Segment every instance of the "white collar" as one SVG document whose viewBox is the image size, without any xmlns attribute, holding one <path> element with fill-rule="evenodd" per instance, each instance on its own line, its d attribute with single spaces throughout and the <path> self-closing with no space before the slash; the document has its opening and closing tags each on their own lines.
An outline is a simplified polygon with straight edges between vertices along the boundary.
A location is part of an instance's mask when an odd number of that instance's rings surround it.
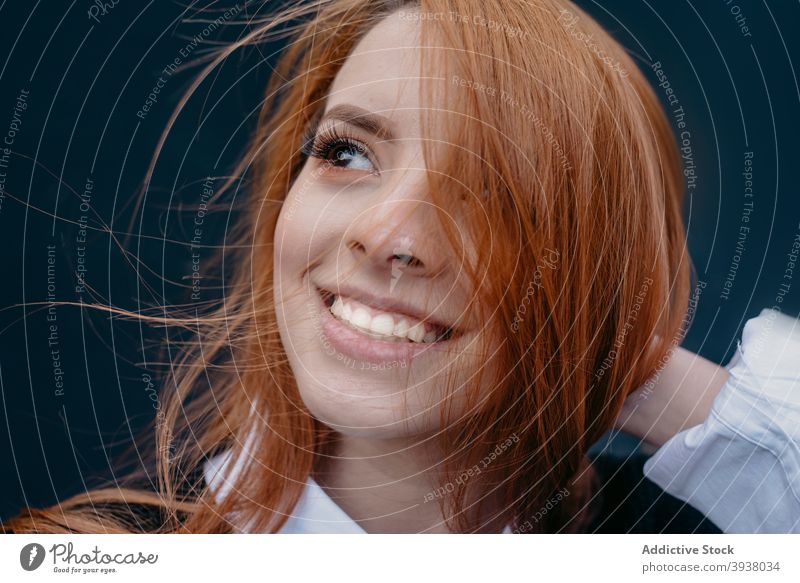
<svg viewBox="0 0 800 583">
<path fill-rule="evenodd" d="M 308 478 L 305 488 L 298 503 L 289 518 L 280 531 L 281 534 L 366 534 L 365 530 L 337 505 L 312 478 Z"/>
<path fill-rule="evenodd" d="M 310 476 L 301 496 L 291 515 L 280 530 L 279 534 L 366 534 L 366 531 L 339 506 L 324 491 Z M 227 458 L 228 453 L 223 453 L 207 460 L 204 465 L 204 477 L 211 490 L 215 491 L 218 498 L 223 497 L 231 486 L 230 480 L 222 475 L 222 470 Z M 503 530 L 504 534 L 511 533 L 511 529 L 507 527 Z M 252 532 L 245 526 L 241 531 L 246 532 Z M 233 471 L 234 475 L 241 469 L 237 467 Z"/>
<path fill-rule="evenodd" d="M 300 499 L 293 510 L 292 514 L 280 530 L 279 534 L 366 534 L 365 530 L 338 506 L 313 479 L 309 477 Z M 218 499 L 225 495 L 231 487 L 231 474 L 226 475 L 222 473 L 228 457 L 227 452 L 206 460 L 203 471 L 205 480 Z M 235 475 L 241 468 L 236 466 L 231 473 Z M 247 533 L 251 530 L 245 526 L 242 530 Z"/>
</svg>

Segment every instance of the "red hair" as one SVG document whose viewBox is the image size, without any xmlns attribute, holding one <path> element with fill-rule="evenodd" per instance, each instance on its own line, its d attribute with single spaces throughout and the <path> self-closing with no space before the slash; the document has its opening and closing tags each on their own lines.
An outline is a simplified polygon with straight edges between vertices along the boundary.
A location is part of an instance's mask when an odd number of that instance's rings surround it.
<svg viewBox="0 0 800 583">
<path fill-rule="evenodd" d="M 304 128 L 324 105 L 329 87 L 351 50 L 376 22 L 396 10 L 448 17 L 419 19 L 423 40 L 442 48 L 443 58 L 423 59 L 421 79 L 446 76 L 446 112 L 434 110 L 434 86 L 422 85 L 431 114 L 423 125 L 431 196 L 439 208 L 461 203 L 475 207 L 467 232 L 477 253 L 468 266 L 475 292 L 473 302 L 486 324 L 484 350 L 493 354 L 491 370 L 481 370 L 470 387 L 450 387 L 466 396 L 466 411 L 453 419 L 443 403 L 446 431 L 440 436 L 452 458 L 441 474 L 441 484 L 459 484 L 444 499 L 453 530 L 480 531 L 474 510 L 490 497 L 501 508 L 493 520 L 519 527 L 565 487 L 571 494 L 532 528 L 546 532 L 580 529 L 588 494 L 587 448 L 612 426 L 627 395 L 643 383 L 682 334 L 681 324 L 688 299 L 689 267 L 681 215 L 682 180 L 673 136 L 655 94 L 626 52 L 587 15 L 569 2 L 553 0 L 483 2 L 464 0 L 379 1 L 331 0 L 268 18 L 245 38 L 225 49 L 192 88 L 239 47 L 264 41 L 289 22 L 294 34 L 268 87 L 252 144 L 234 176 L 251 173 L 249 210 L 238 227 L 237 275 L 218 309 L 205 315 L 169 318 L 168 323 L 193 329 L 198 339 L 173 364 L 156 430 L 157 491 L 129 487 L 94 490 L 43 510 L 30 509 L 4 526 L 16 532 L 218 532 L 232 530 L 231 517 L 246 516 L 252 530 L 277 532 L 292 511 L 319 456 L 330 442 L 332 432 L 311 416 L 301 401 L 277 331 L 273 293 L 273 233 L 282 204 L 305 160 L 299 148 Z M 224 449 L 242 469 L 219 500 L 196 475 L 207 457 Z M 503 445 L 503 454 L 474 480 L 457 480 L 458 475 Z M 155 523 L 143 525 L 131 505 L 156 511 Z M 449 226 L 448 236 L 456 249 L 461 236 Z M 468 16 L 468 25 L 452 15 Z"/>
</svg>

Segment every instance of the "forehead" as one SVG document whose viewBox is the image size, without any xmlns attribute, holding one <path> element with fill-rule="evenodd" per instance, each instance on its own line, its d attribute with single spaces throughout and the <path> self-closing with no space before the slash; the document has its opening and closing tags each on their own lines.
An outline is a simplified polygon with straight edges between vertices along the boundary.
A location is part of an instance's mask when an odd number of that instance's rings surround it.
<svg viewBox="0 0 800 583">
<path fill-rule="evenodd" d="M 419 24 L 409 17 L 407 11 L 394 13 L 380 21 L 363 37 L 348 57 L 335 78 L 328 96 L 326 111 L 339 104 L 353 104 L 401 122 L 417 119 L 420 105 L 419 94 L 420 61 L 422 52 L 419 45 Z"/>
</svg>

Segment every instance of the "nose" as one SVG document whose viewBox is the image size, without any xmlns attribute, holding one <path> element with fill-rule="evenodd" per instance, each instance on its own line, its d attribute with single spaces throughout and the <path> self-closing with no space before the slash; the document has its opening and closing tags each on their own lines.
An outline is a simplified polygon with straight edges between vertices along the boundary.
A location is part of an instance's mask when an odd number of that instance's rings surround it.
<svg viewBox="0 0 800 583">
<path fill-rule="evenodd" d="M 396 272 L 400 271 L 418 277 L 432 278 L 440 274 L 446 267 L 445 247 L 437 210 L 431 202 L 422 196 L 405 194 L 395 190 L 392 195 L 364 208 L 351 224 L 346 237 L 346 248 L 358 262 L 366 261 L 376 270 Z"/>
</svg>

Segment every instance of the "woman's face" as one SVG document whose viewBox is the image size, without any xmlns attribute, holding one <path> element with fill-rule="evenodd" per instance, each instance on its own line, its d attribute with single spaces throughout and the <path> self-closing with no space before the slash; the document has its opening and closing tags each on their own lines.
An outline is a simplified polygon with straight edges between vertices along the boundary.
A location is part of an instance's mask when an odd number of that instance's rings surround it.
<svg viewBox="0 0 800 583">
<path fill-rule="evenodd" d="M 465 282 L 463 257 L 449 246 L 437 211 L 429 196 L 422 150 L 418 25 L 398 12 L 374 26 L 349 56 L 332 85 L 319 125 L 310 133 L 306 148 L 309 158 L 287 196 L 278 221 L 275 236 L 275 301 L 280 334 L 302 398 L 313 415 L 338 431 L 350 435 L 392 438 L 424 434 L 438 429 L 447 376 L 455 375 L 454 414 L 463 413 L 463 385 L 476 370 L 479 326 L 465 308 L 471 292 Z M 458 213 L 449 208 L 446 215 L 456 232 L 464 233 Z"/>
</svg>

